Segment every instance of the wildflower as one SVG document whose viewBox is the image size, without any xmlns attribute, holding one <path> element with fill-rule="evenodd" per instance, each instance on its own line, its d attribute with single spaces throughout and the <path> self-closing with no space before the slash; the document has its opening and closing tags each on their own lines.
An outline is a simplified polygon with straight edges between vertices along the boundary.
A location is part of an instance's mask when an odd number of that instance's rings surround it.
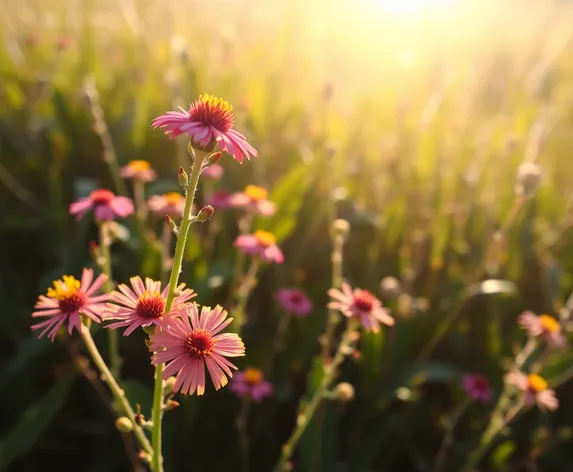
<svg viewBox="0 0 573 472">
<path fill-rule="evenodd" d="M 181 215 L 183 212 L 185 204 L 185 197 L 181 194 L 177 192 L 169 192 L 162 195 L 153 195 L 148 199 L 147 204 L 150 210 L 160 216 L 169 215 Z"/>
<path fill-rule="evenodd" d="M 531 337 L 537 337 L 541 338 L 548 343 L 549 346 L 562 348 L 565 347 L 566 342 L 561 330 L 561 326 L 558 320 L 551 316 L 546 314 L 543 314 L 539 316 L 530 311 L 524 311 L 518 318 L 518 322 L 521 327 L 526 330 Z"/>
<path fill-rule="evenodd" d="M 364 328 L 368 331 L 378 332 L 380 322 L 389 326 L 394 325 L 394 320 L 389 314 L 387 309 L 383 307 L 381 302 L 369 291 L 360 289 L 352 289 L 348 283 L 342 282 L 341 290 L 332 288 L 327 292 L 333 300 L 328 304 L 328 308 L 338 310 L 344 315 L 348 317 L 355 317 L 359 318 Z"/>
<path fill-rule="evenodd" d="M 223 190 L 215 192 L 208 200 L 208 203 L 217 209 L 224 209 L 231 207 L 229 196 L 230 197 L 229 193 Z"/>
<path fill-rule="evenodd" d="M 120 173 L 122 177 L 129 179 L 139 180 L 145 182 L 149 182 L 155 180 L 157 176 L 156 172 L 151 167 L 150 163 L 144 160 L 132 160 L 125 166 L 120 169 Z"/>
<path fill-rule="evenodd" d="M 151 125 L 155 128 L 167 128 L 166 133 L 171 139 L 180 135 L 185 134 L 189 137 L 193 146 L 205 151 L 212 151 L 217 147 L 231 155 L 241 164 L 245 157 L 248 161 L 251 155 L 256 156 L 257 152 L 247 141 L 245 137 L 234 129 L 234 117 L 232 108 L 226 101 L 208 94 L 202 94 L 190 107 L 188 112 L 180 107 L 181 111 L 171 111 L 154 119 Z"/>
<path fill-rule="evenodd" d="M 255 255 L 260 257 L 266 262 L 273 262 L 280 263 L 284 262 L 284 257 L 282 252 L 276 244 L 276 240 L 273 234 L 262 230 L 258 230 L 253 234 L 249 234 L 239 235 L 234 242 L 234 246 L 242 250 L 249 255 Z"/>
<path fill-rule="evenodd" d="M 47 289 L 47 296 L 40 295 L 35 307 L 38 311 L 32 312 L 32 317 L 49 317 L 49 319 L 31 326 L 32 331 L 42 329 L 39 338 L 47 334 L 53 342 L 60 327 L 67 321 L 68 325 L 68 331 L 70 335 L 74 327 L 79 331 L 81 327 L 81 315 L 85 315 L 96 323 L 100 322 L 101 314 L 106 302 L 110 296 L 106 294 L 97 296 L 93 294 L 100 289 L 107 279 L 106 274 L 101 274 L 93 281 L 94 274 L 92 269 L 83 269 L 81 281 L 76 280 L 73 276 L 64 275 L 62 279 L 53 282 L 53 288 Z"/>
<path fill-rule="evenodd" d="M 205 388 L 205 375 L 204 366 L 206 365 L 216 391 L 228 383 L 228 377 L 233 378 L 230 368 L 238 369 L 224 357 L 236 357 L 245 355 L 245 347 L 240 337 L 234 333 L 217 334 L 231 323 L 232 318 L 226 319 L 228 312 L 218 305 L 213 309 L 203 306 L 199 316 L 197 303 L 185 305 L 179 309 L 180 318 L 171 318 L 168 329 L 158 330 L 151 336 L 150 350 L 155 352 L 152 358 L 152 364 L 168 363 L 163 372 L 163 379 L 167 379 L 176 373 L 176 379 L 172 390 L 186 394 L 193 394 L 196 390 L 198 395 L 204 394 Z"/>
<path fill-rule="evenodd" d="M 307 316 L 312 310 L 313 306 L 312 302 L 305 294 L 302 290 L 294 288 L 291 289 L 285 288 L 277 290 L 276 297 L 283 310 L 290 314 L 297 316 Z"/>
<path fill-rule="evenodd" d="M 265 380 L 262 371 L 258 369 L 249 367 L 242 372 L 237 372 L 231 382 L 230 389 L 236 394 L 241 397 L 250 396 L 254 401 L 258 403 L 264 398 L 272 395 L 273 391 L 273 385 Z"/>
<path fill-rule="evenodd" d="M 515 386 L 524 392 L 525 396 L 524 400 L 526 405 L 530 406 L 536 403 L 541 410 L 549 410 L 553 411 L 557 409 L 559 404 L 554 391 L 548 388 L 547 380 L 536 374 L 531 374 L 527 375 L 519 371 L 511 371 L 506 377 L 506 382 Z"/>
<path fill-rule="evenodd" d="M 184 283 L 180 284 L 177 288 L 172 311 L 168 313 L 164 313 L 167 296 L 169 288 L 167 285 L 161 292 L 161 282 L 146 278 L 144 284 L 140 276 L 130 278 L 131 288 L 124 284 L 120 284 L 115 291 L 111 292 L 110 298 L 113 303 L 108 303 L 103 316 L 104 320 L 120 320 L 105 326 L 112 329 L 123 327 L 127 327 L 123 336 L 129 336 L 137 327 L 162 326 L 165 321 L 177 315 L 177 308 L 196 296 L 193 290 L 185 287 Z"/>
<path fill-rule="evenodd" d="M 215 180 L 219 180 L 222 178 L 224 170 L 222 166 L 218 164 L 213 164 L 206 167 L 204 167 L 201 173 L 202 176 Z"/>
<path fill-rule="evenodd" d="M 276 208 L 275 204 L 268 199 L 268 192 L 264 189 L 260 187 L 252 185 L 248 185 L 243 192 L 239 192 L 234 194 L 229 197 L 229 202 L 231 206 L 238 208 L 243 208 L 254 213 L 257 213 L 266 216 L 274 215 Z"/>
<path fill-rule="evenodd" d="M 486 377 L 480 374 L 474 374 L 468 373 L 463 376 L 461 386 L 468 397 L 480 403 L 486 403 L 490 401 L 492 394 L 491 388 L 489 382 Z"/>
<path fill-rule="evenodd" d="M 117 196 L 108 189 L 98 189 L 90 193 L 89 197 L 79 199 L 79 200 L 70 204 L 69 209 L 70 213 L 77 215 L 77 219 L 81 219 L 87 211 L 93 208 L 96 220 L 100 221 L 113 220 L 116 216 L 123 218 L 133 213 L 134 209 L 132 201 L 128 197 Z"/>
</svg>

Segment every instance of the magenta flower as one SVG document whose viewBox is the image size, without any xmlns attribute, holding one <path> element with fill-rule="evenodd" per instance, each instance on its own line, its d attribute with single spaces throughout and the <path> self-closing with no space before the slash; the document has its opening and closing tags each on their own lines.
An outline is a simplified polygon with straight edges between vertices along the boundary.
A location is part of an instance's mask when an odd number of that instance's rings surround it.
<svg viewBox="0 0 573 472">
<path fill-rule="evenodd" d="M 471 399 L 484 404 L 490 401 L 492 395 L 492 391 L 489 382 L 486 377 L 480 374 L 473 374 L 469 373 L 463 376 L 461 386 L 464 391 Z"/>
<path fill-rule="evenodd" d="M 546 380 L 537 374 L 531 374 L 527 375 L 519 371 L 512 371 L 506 375 L 506 382 L 514 385 L 524 393 L 524 399 L 525 405 L 530 406 L 536 403 L 541 410 L 548 410 L 553 411 L 558 408 L 559 402 L 555 395 L 554 391 L 548 388 L 548 384 Z"/>
<path fill-rule="evenodd" d="M 181 194 L 177 192 L 169 192 L 162 195 L 154 195 L 149 198 L 147 202 L 147 205 L 150 210 L 159 216 L 163 216 L 167 215 L 174 216 L 179 216 L 183 214 L 185 203 L 185 197 Z"/>
<path fill-rule="evenodd" d="M 246 368 L 243 372 L 236 372 L 231 382 L 230 388 L 237 396 L 242 397 L 248 396 L 258 403 L 263 399 L 272 395 L 273 391 L 273 385 L 265 380 L 261 370 L 254 368 Z"/>
<path fill-rule="evenodd" d="M 231 155 L 241 164 L 245 157 L 248 161 L 251 155 L 256 156 L 257 152 L 247 141 L 245 137 L 234 129 L 234 117 L 231 106 L 224 100 L 208 94 L 203 94 L 191 105 L 188 112 L 181 108 L 181 111 L 171 111 L 154 119 L 152 123 L 153 128 L 167 128 L 166 133 L 171 139 L 185 133 L 190 139 L 194 147 L 210 152 L 217 147 Z"/>
<path fill-rule="evenodd" d="M 215 192 L 209 199 L 207 203 L 217 209 L 226 209 L 231 207 L 230 200 L 230 196 L 228 192 L 223 190 Z"/>
<path fill-rule="evenodd" d="M 108 189 L 98 189 L 90 193 L 89 197 L 79 199 L 79 200 L 70 204 L 69 209 L 70 213 L 77 215 L 77 219 L 81 219 L 93 207 L 96 220 L 101 221 L 105 221 L 114 220 L 116 216 L 124 218 L 133 213 L 134 209 L 132 201 L 128 197 L 117 196 Z"/>
<path fill-rule="evenodd" d="M 72 333 L 74 326 L 79 332 L 81 328 L 81 315 L 85 315 L 93 321 L 99 323 L 101 319 L 101 314 L 109 298 L 108 294 L 93 296 L 101 288 L 107 279 L 106 274 L 100 274 L 94 282 L 93 278 L 94 274 L 92 269 L 83 269 L 81 281 L 76 280 L 73 276 L 64 275 L 62 279 L 53 282 L 53 288 L 48 289 L 47 296 L 41 295 L 34 308 L 39 310 L 32 313 L 32 317 L 48 317 L 48 319 L 31 326 L 32 331 L 42 329 L 39 338 L 47 334 L 53 342 L 59 328 L 68 321 L 68 334 Z"/>
<path fill-rule="evenodd" d="M 526 330 L 531 337 L 538 337 L 545 341 L 550 347 L 564 348 L 566 345 L 566 341 L 561 331 L 561 326 L 558 320 L 551 316 L 546 314 L 543 314 L 539 316 L 530 311 L 524 311 L 518 318 L 518 323 L 522 328 Z"/>
<path fill-rule="evenodd" d="M 233 357 L 244 356 L 245 348 L 241 339 L 236 333 L 229 333 L 217 334 L 232 322 L 232 318 L 226 319 L 228 312 L 218 305 L 213 309 L 203 306 L 199 317 L 197 303 L 181 306 L 179 313 L 181 318 L 172 318 L 166 329 L 156 331 L 151 337 L 150 350 L 155 352 L 152 358 L 152 364 L 167 363 L 163 373 L 164 380 L 176 374 L 174 391 L 180 391 L 184 394 L 193 394 L 196 390 L 198 395 L 203 395 L 205 390 L 205 375 L 204 366 L 206 365 L 216 391 L 228 383 L 228 377 L 233 378 L 232 369 L 238 369 L 235 365 L 228 361 L 225 357 Z"/>
<path fill-rule="evenodd" d="M 174 300 L 172 312 L 164 313 L 169 286 L 166 286 L 161 292 L 161 282 L 146 278 L 144 284 L 140 276 L 130 278 L 132 289 L 123 283 L 117 287 L 119 291 L 112 291 L 110 295 L 112 303 L 107 304 L 103 316 L 103 320 L 120 320 L 105 327 L 111 329 L 127 327 L 123 336 L 129 336 L 137 327 L 162 326 L 168 320 L 174 316 L 178 316 L 177 309 L 186 302 L 196 296 L 193 290 L 186 288 L 184 283 L 180 284 L 176 290 L 178 294 Z"/>
<path fill-rule="evenodd" d="M 219 180 L 223 177 L 224 170 L 222 166 L 218 164 L 212 164 L 202 169 L 201 175 L 214 180 Z"/>
<path fill-rule="evenodd" d="M 268 200 L 268 193 L 265 189 L 252 185 L 250 185 L 245 188 L 243 192 L 239 192 L 234 194 L 229 197 L 229 202 L 232 207 L 243 208 L 248 211 L 266 216 L 270 216 L 274 214 L 276 209 L 276 205 L 272 201 Z"/>
<path fill-rule="evenodd" d="M 143 182 L 150 182 L 155 180 L 157 176 L 156 172 L 151 167 L 150 163 L 144 160 L 132 160 L 125 166 L 120 169 L 120 175 L 123 177 L 128 179 L 139 180 Z"/>
<path fill-rule="evenodd" d="M 332 288 L 327 292 L 333 300 L 328 304 L 328 308 L 340 311 L 345 316 L 359 318 L 364 328 L 368 331 L 379 332 L 381 323 L 391 326 L 394 324 L 394 319 L 390 316 L 388 311 L 374 295 L 368 291 L 360 289 L 352 289 L 348 283 L 342 282 L 341 290 Z"/>
<path fill-rule="evenodd" d="M 276 244 L 276 238 L 270 233 L 262 230 L 258 230 L 253 234 L 249 234 L 239 235 L 234 242 L 234 246 L 240 249 L 248 255 L 258 256 L 267 263 L 275 262 L 280 264 L 284 262 L 284 257 L 282 252 Z"/>
<path fill-rule="evenodd" d="M 312 301 L 308 298 L 302 290 L 295 288 L 284 288 L 277 290 L 276 297 L 283 310 L 290 314 L 301 317 L 309 315 L 313 307 Z"/>
</svg>

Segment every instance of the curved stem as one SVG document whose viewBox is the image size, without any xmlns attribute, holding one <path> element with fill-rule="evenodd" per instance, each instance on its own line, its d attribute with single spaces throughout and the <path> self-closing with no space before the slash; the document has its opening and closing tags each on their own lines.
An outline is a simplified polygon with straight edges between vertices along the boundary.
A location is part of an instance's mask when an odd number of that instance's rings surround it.
<svg viewBox="0 0 573 472">
<path fill-rule="evenodd" d="M 256 283 L 256 275 L 261 264 L 261 260 L 257 257 L 253 257 L 247 273 L 244 277 L 237 291 L 237 304 L 233 310 L 233 315 L 234 319 L 232 324 L 236 331 L 240 332 L 246 321 L 245 316 L 245 309 L 250 294 Z"/>
<path fill-rule="evenodd" d="M 206 156 L 202 152 L 197 152 L 194 158 L 188 184 L 185 189 L 186 195 L 185 205 L 179 230 L 177 234 L 177 239 L 174 258 L 169 283 L 169 288 L 165 306 L 165 312 L 171 311 L 175 297 L 175 293 L 178 283 L 179 275 L 181 271 L 185 246 L 189 229 L 194 219 L 191 213 L 192 206 L 200 175 L 203 162 Z M 163 405 L 163 381 L 162 379 L 164 364 L 158 364 L 155 369 L 154 390 L 152 416 L 152 443 L 153 447 L 152 470 L 155 472 L 163 472 L 163 468 L 161 428 Z"/>
<path fill-rule="evenodd" d="M 149 454 L 153 452 L 151 445 L 142 428 L 134 422 L 135 414 L 124 392 L 120 387 L 101 356 L 88 328 L 86 325 L 82 324 L 81 335 L 88 352 L 92 360 L 101 374 L 106 383 L 107 383 L 123 414 L 132 421 L 134 433 L 140 445 L 145 452 Z"/>
</svg>

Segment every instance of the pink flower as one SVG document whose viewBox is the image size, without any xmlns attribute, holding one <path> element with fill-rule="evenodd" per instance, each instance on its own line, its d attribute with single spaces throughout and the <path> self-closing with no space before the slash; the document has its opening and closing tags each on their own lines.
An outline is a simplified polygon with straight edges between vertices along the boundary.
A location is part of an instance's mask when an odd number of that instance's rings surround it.
<svg viewBox="0 0 573 472">
<path fill-rule="evenodd" d="M 113 220 L 116 216 L 124 218 L 133 213 L 134 209 L 132 202 L 128 197 L 117 196 L 107 189 L 97 189 L 91 193 L 89 197 L 83 198 L 69 205 L 69 213 L 77 215 L 77 219 L 81 219 L 87 211 L 93 208 L 96 220 L 100 221 Z"/>
<path fill-rule="evenodd" d="M 287 287 L 277 290 L 276 297 L 283 310 L 296 316 L 305 316 L 309 315 L 313 307 L 312 301 L 308 298 L 302 290 L 294 288 L 288 289 Z"/>
<path fill-rule="evenodd" d="M 276 238 L 270 233 L 262 230 L 258 230 L 253 234 L 249 234 L 239 235 L 234 242 L 234 246 L 240 249 L 248 255 L 258 256 L 266 262 L 275 262 L 280 264 L 284 262 L 284 257 L 282 252 L 276 244 Z"/>
<path fill-rule="evenodd" d="M 203 168 L 201 175 L 210 178 L 214 180 L 219 180 L 222 178 L 224 170 L 222 166 L 218 164 L 213 164 Z"/>
<path fill-rule="evenodd" d="M 329 309 L 339 310 L 344 315 L 348 317 L 355 317 L 359 318 L 364 328 L 377 333 L 380 329 L 380 322 L 389 326 L 394 325 L 394 320 L 389 314 L 387 309 L 383 307 L 381 302 L 374 295 L 368 291 L 360 289 L 352 289 L 348 283 L 343 282 L 340 290 L 332 288 L 328 291 L 329 296 L 333 299 L 328 305 Z"/>
<path fill-rule="evenodd" d="M 144 160 L 132 160 L 125 166 L 120 169 L 120 175 L 125 178 L 130 179 L 139 180 L 145 182 L 149 182 L 155 180 L 157 176 L 156 172 L 151 167 L 150 163 Z"/>
<path fill-rule="evenodd" d="M 147 204 L 150 210 L 160 216 L 169 215 L 173 216 L 176 215 L 182 215 L 185 204 L 185 197 L 181 194 L 177 192 L 169 192 L 162 195 L 153 195 L 148 199 Z"/>
<path fill-rule="evenodd" d="M 226 209 L 231 206 L 229 197 L 229 193 L 225 191 L 217 191 L 209 198 L 207 203 L 217 209 Z"/>
<path fill-rule="evenodd" d="M 490 401 L 492 394 L 491 388 L 489 382 L 486 377 L 480 374 L 470 374 L 463 375 L 462 382 L 462 388 L 467 395 L 472 399 L 476 401 L 484 404 Z"/>
<path fill-rule="evenodd" d="M 257 152 L 247 141 L 245 137 L 234 129 L 234 117 L 231 106 L 224 100 L 208 94 L 202 94 L 190 107 L 188 112 L 181 108 L 181 111 L 171 111 L 154 119 L 152 123 L 153 128 L 167 128 L 165 133 L 169 135 L 171 139 L 183 134 L 188 135 L 194 147 L 207 151 L 212 151 L 217 147 L 231 155 L 241 164 L 245 157 L 248 161 L 251 155 L 256 156 Z"/>
<path fill-rule="evenodd" d="M 263 188 L 252 185 L 248 185 L 243 192 L 239 192 L 234 194 L 229 197 L 229 202 L 231 206 L 238 208 L 244 208 L 248 211 L 266 216 L 270 216 L 275 213 L 276 207 L 274 203 L 268 199 L 268 192 Z"/>
<path fill-rule="evenodd" d="M 176 310 L 180 306 L 197 295 L 190 289 L 186 289 L 184 283 L 179 285 L 176 292 L 178 294 L 174 300 L 173 309 L 170 313 L 164 313 L 169 286 L 161 290 L 161 282 L 146 278 L 144 284 L 140 276 L 130 278 L 132 289 L 124 284 L 120 284 L 117 291 L 111 292 L 110 296 L 112 303 L 107 304 L 103 316 L 103 320 L 120 320 L 105 327 L 113 329 L 127 326 L 123 336 L 129 336 L 137 327 L 162 326 L 169 319 L 177 315 Z"/>
<path fill-rule="evenodd" d="M 240 397 L 250 396 L 254 401 L 258 403 L 265 398 L 272 395 L 273 391 L 273 385 L 265 380 L 261 370 L 254 368 L 247 368 L 242 372 L 237 372 L 231 382 L 230 389 Z"/>
<path fill-rule="evenodd" d="M 548 388 L 547 380 L 536 374 L 531 374 L 527 375 L 519 371 L 512 371 L 506 375 L 506 382 L 514 385 L 519 389 L 525 393 L 524 401 L 527 406 L 532 406 L 535 402 L 541 410 L 549 410 L 553 411 L 557 409 L 559 405 L 559 401 L 555 396 L 555 392 Z"/>
<path fill-rule="evenodd" d="M 526 330 L 531 337 L 538 337 L 544 340 L 552 347 L 563 348 L 566 346 L 566 341 L 561 331 L 561 326 L 558 320 L 549 315 L 545 314 L 538 316 L 530 311 L 524 311 L 518 318 L 518 322 L 521 327 Z"/>
<path fill-rule="evenodd" d="M 79 332 L 81 328 L 81 315 L 85 315 L 93 321 L 99 323 L 101 318 L 101 314 L 106 302 L 109 298 L 108 294 L 93 296 L 100 289 L 107 279 L 106 274 L 101 274 L 93 281 L 93 269 L 83 269 L 81 281 L 76 280 L 73 276 L 64 275 L 62 280 L 53 281 L 53 288 L 49 288 L 46 296 L 40 295 L 35 307 L 38 311 L 32 312 L 32 317 L 49 317 L 45 321 L 32 325 L 30 329 L 35 330 L 43 329 L 38 338 L 42 338 L 46 333 L 53 342 L 60 327 L 67 321 L 68 325 L 68 334 L 72 333 L 74 326 Z"/>
<path fill-rule="evenodd" d="M 244 356 L 245 348 L 241 339 L 236 333 L 229 333 L 217 334 L 230 324 L 232 318 L 225 320 L 228 312 L 218 305 L 213 309 L 203 306 L 199 317 L 197 303 L 182 306 L 179 312 L 181 318 L 171 318 L 167 328 L 156 331 L 151 337 L 150 350 L 155 352 L 152 358 L 152 364 L 167 363 L 163 373 L 164 380 L 176 374 L 174 391 L 180 391 L 184 394 L 193 394 L 196 390 L 198 395 L 203 395 L 205 390 L 205 376 L 204 365 L 206 365 L 216 391 L 228 383 L 228 377 L 233 378 L 232 369 L 238 369 L 235 365 L 228 361 L 225 357 L 233 357 Z"/>
</svg>

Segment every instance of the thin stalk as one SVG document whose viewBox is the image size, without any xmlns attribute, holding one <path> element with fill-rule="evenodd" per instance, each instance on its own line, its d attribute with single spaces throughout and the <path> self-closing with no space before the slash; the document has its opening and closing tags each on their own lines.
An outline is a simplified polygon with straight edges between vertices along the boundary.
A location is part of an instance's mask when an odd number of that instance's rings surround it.
<svg viewBox="0 0 573 472">
<path fill-rule="evenodd" d="M 251 400 L 249 396 L 245 396 L 242 401 L 241 408 L 236 423 L 241 461 L 241 465 L 243 472 L 248 472 L 249 468 L 249 445 L 248 428 L 247 426 Z"/>
<path fill-rule="evenodd" d="M 471 403 L 471 399 L 468 396 L 461 404 L 457 406 L 451 414 L 449 419 L 447 421 L 445 434 L 436 458 L 435 464 L 431 472 L 437 472 L 442 470 L 444 462 L 447 452 L 451 449 L 454 438 L 454 431 L 456 426 L 464 412 L 465 412 Z"/>
<path fill-rule="evenodd" d="M 271 370 L 276 356 L 283 348 L 283 338 L 288 329 L 290 323 L 292 318 L 292 314 L 284 312 L 279 321 L 274 341 L 271 347 L 271 352 L 268 354 L 266 366 L 263 370 L 266 375 L 270 370 Z"/>
<path fill-rule="evenodd" d="M 108 368 L 105 362 L 101 356 L 89 330 L 88 326 L 82 324 L 81 335 L 87 350 L 91 358 L 105 381 L 108 385 L 119 407 L 123 414 L 132 421 L 133 427 L 133 431 L 142 449 L 150 455 L 153 451 L 151 445 L 142 428 L 134 422 L 135 414 L 123 390 L 121 389 L 112 373 Z"/>
<path fill-rule="evenodd" d="M 246 321 L 245 314 L 246 305 L 250 294 L 256 282 L 256 276 L 261 263 L 260 257 L 253 257 L 247 273 L 242 280 L 237 292 L 237 303 L 233 311 L 233 318 L 234 316 L 233 325 L 238 333 L 241 330 Z"/>
<path fill-rule="evenodd" d="M 191 211 L 200 176 L 202 164 L 207 155 L 201 152 L 197 152 L 194 157 L 190 176 L 187 187 L 185 188 L 186 198 L 181 224 L 178 232 L 174 258 L 170 277 L 168 293 L 165 305 L 165 312 L 171 311 L 175 297 L 175 293 L 178 283 L 179 275 L 181 271 L 185 247 L 188 233 L 190 226 L 194 221 Z M 153 472 L 163 472 L 162 441 L 162 430 L 161 426 L 163 409 L 163 381 L 162 379 L 164 364 L 158 364 L 155 369 L 154 390 L 152 416 L 152 443 L 153 447 L 152 468 Z"/>
<path fill-rule="evenodd" d="M 144 227 L 147 216 L 147 208 L 145 200 L 145 184 L 141 179 L 136 179 L 133 181 L 134 203 L 135 201 L 136 214 L 142 229 Z"/>
<path fill-rule="evenodd" d="M 173 231 L 168 221 L 166 219 L 163 224 L 162 233 L 162 240 L 161 238 L 162 246 L 161 269 L 161 274 L 160 279 L 163 286 L 167 282 L 169 275 L 169 269 L 171 261 L 171 247 Z"/>
</svg>

